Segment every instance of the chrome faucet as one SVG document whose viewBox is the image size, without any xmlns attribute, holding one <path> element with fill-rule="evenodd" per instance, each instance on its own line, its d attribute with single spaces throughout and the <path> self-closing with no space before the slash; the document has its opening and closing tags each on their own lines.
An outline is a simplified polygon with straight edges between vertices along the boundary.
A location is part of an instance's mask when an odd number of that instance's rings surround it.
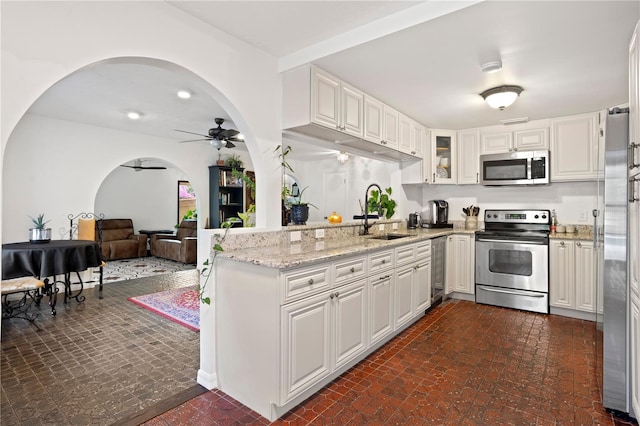
<svg viewBox="0 0 640 426">
<path fill-rule="evenodd" d="M 368 186 L 366 190 L 365 197 L 365 201 L 364 222 L 364 226 L 363 235 L 369 235 L 369 230 L 375 223 L 375 222 L 369 225 L 368 220 L 368 211 L 369 209 L 368 204 L 368 200 L 369 192 L 372 187 L 376 187 L 379 192 L 379 200 L 382 193 L 382 191 L 379 185 L 374 183 Z M 381 215 L 381 205 L 378 205 L 378 215 Z"/>
</svg>

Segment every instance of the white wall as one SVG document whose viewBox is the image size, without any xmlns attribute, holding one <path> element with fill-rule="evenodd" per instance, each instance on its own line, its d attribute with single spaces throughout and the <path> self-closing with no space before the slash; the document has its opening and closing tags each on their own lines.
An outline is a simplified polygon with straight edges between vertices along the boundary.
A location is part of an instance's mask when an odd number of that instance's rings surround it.
<svg viewBox="0 0 640 426">
<path fill-rule="evenodd" d="M 556 209 L 559 224 L 579 224 L 590 225 L 594 222 L 590 211 L 597 206 L 597 184 L 593 182 L 565 182 L 561 183 L 553 183 L 547 186 L 523 186 L 489 187 L 478 185 L 425 185 L 422 189 L 425 202 L 432 199 L 445 199 L 449 204 L 449 220 L 464 220 L 462 208 L 473 204 L 481 208 L 481 218 L 486 209 L 519 209 L 523 208 Z"/>
</svg>

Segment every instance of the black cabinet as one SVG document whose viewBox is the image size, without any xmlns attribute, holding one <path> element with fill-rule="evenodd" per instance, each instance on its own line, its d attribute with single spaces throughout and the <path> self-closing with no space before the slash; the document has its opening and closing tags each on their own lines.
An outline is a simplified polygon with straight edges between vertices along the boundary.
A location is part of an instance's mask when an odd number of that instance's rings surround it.
<svg viewBox="0 0 640 426">
<path fill-rule="evenodd" d="M 245 198 L 243 181 L 233 176 L 233 168 L 225 166 L 209 166 L 210 182 L 210 219 L 209 221 L 211 228 L 220 228 L 223 221 L 232 218 L 237 218 L 238 221 L 232 226 L 236 227 L 242 227 L 243 223 L 237 214 L 245 211 L 244 200 Z M 244 169 L 239 168 L 238 171 L 242 173 Z"/>
</svg>

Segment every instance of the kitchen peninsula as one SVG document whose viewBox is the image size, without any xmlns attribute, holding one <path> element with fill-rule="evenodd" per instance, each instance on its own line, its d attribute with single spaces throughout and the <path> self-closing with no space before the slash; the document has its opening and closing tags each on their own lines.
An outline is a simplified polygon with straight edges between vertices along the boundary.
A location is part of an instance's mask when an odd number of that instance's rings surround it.
<svg viewBox="0 0 640 426">
<path fill-rule="evenodd" d="M 216 285 L 215 298 L 218 375 L 219 389 L 271 420 L 275 420 L 388 341 L 422 316 L 431 305 L 431 238 L 458 233 L 471 238 L 474 231 L 459 229 L 430 229 L 406 230 L 403 221 L 399 229 L 393 229 L 395 221 L 387 221 L 374 227 L 377 235 L 358 236 L 359 223 L 327 227 L 290 227 L 296 230 L 272 233 L 271 245 L 266 243 L 267 237 L 262 237 L 263 246 L 236 250 L 225 248 L 216 261 Z M 389 233 L 407 235 L 401 238 L 388 240 L 375 238 Z"/>
</svg>

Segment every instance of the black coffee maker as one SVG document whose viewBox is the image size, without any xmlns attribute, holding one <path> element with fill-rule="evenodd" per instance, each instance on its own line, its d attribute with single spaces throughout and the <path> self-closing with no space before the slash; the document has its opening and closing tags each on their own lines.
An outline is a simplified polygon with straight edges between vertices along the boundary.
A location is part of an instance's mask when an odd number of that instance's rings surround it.
<svg viewBox="0 0 640 426">
<path fill-rule="evenodd" d="M 448 224 L 448 203 L 444 200 L 429 200 L 422 214 L 422 227 L 427 228 L 452 228 L 453 224 Z"/>
</svg>

